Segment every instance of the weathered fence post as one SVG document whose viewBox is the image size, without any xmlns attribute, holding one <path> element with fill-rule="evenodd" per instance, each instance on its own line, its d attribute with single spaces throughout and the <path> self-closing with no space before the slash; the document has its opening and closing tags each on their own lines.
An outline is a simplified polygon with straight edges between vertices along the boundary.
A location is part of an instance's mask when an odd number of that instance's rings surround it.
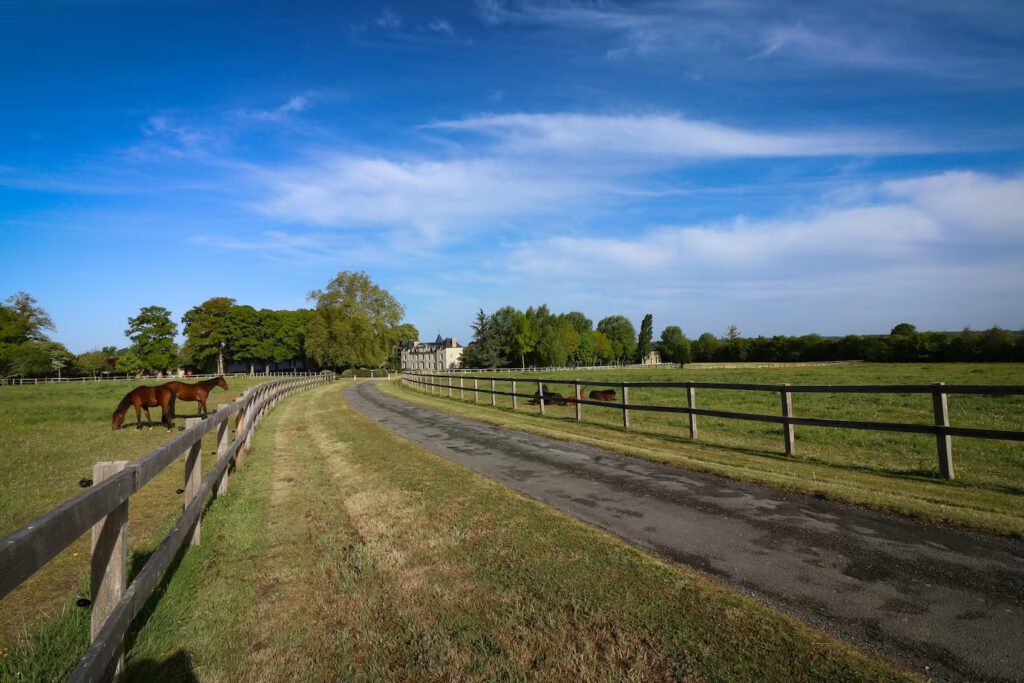
<svg viewBox="0 0 1024 683">
<path fill-rule="evenodd" d="M 223 421 L 218 425 L 217 434 L 217 447 L 216 451 L 218 463 L 228 450 L 230 445 L 229 428 L 229 423 L 230 417 L 225 411 L 223 414 Z M 228 484 L 228 469 L 226 466 L 224 471 L 218 481 L 215 494 L 219 497 L 227 492 Z M 236 468 L 240 469 L 242 465 L 242 459 L 236 455 L 235 462 Z M 219 407 L 218 412 L 220 412 L 231 406 L 226 405 Z"/>
<path fill-rule="evenodd" d="M 92 527 L 91 552 L 91 640 L 95 640 L 105 623 L 125 592 L 127 575 L 127 530 L 129 501 L 127 499 Z M 93 468 L 93 481 L 97 484 L 124 470 L 128 465 L 129 461 L 97 462 Z M 123 640 L 112 658 L 113 674 L 115 678 L 122 672 L 124 663 Z"/>
<path fill-rule="evenodd" d="M 690 439 L 697 439 L 697 415 L 691 412 L 688 416 L 689 418 L 689 423 Z M 695 388 L 689 382 L 687 385 L 687 407 L 691 409 L 696 408 L 695 401 Z"/>
<path fill-rule="evenodd" d="M 494 406 L 496 405 L 496 393 L 495 395 L 496 387 L 496 383 L 494 379 L 491 379 L 491 405 Z"/>
<path fill-rule="evenodd" d="M 474 377 L 474 402 L 478 404 L 479 400 L 478 379 Z"/>
<path fill-rule="evenodd" d="M 783 429 L 785 449 L 785 454 L 792 457 L 795 453 L 795 427 L 792 423 L 784 422 Z M 792 394 L 789 388 L 790 384 L 784 383 L 781 393 L 782 417 L 789 418 L 793 416 L 792 399 Z"/>
<path fill-rule="evenodd" d="M 464 379 L 461 375 L 460 378 L 460 385 L 459 383 L 460 391 L 460 399 L 464 401 Z"/>
<path fill-rule="evenodd" d="M 538 389 L 538 395 L 539 411 L 541 415 L 545 415 L 545 408 L 544 389 L 542 381 L 537 381 Z"/>
<path fill-rule="evenodd" d="M 951 435 L 939 433 L 936 437 L 940 472 L 945 479 L 954 480 L 954 473 L 952 461 Z M 949 427 L 948 401 L 947 395 L 942 389 L 944 382 L 933 383 L 934 390 L 932 395 L 935 425 L 941 427 Z"/>
<path fill-rule="evenodd" d="M 628 400 L 628 385 L 624 381 L 621 386 L 622 391 L 623 413 L 623 424 L 625 429 L 629 429 L 629 421 Z"/>
<path fill-rule="evenodd" d="M 448 397 L 451 398 L 453 394 L 452 392 L 453 390 L 453 386 L 452 377 L 448 375 Z"/>
<path fill-rule="evenodd" d="M 581 397 L 581 387 L 579 381 L 575 381 L 574 385 L 575 407 L 576 419 L 579 423 L 582 419 L 582 404 L 580 403 Z"/>
<path fill-rule="evenodd" d="M 515 411 L 517 407 L 516 384 L 516 380 L 511 380 L 512 390 L 512 407 Z"/>
<path fill-rule="evenodd" d="M 202 460 L 202 439 L 198 439 L 190 448 L 185 461 L 184 486 L 184 495 L 183 508 L 187 508 L 198 492 L 201 484 Z M 189 532 L 188 543 L 194 546 L 200 545 L 201 533 L 201 514 Z M 202 418 L 193 417 L 185 419 L 186 430 L 202 423 Z"/>
</svg>

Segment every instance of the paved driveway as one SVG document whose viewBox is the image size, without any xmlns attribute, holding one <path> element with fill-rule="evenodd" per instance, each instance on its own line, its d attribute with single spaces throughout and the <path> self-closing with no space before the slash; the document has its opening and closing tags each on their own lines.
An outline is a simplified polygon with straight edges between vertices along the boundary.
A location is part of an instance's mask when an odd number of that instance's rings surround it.
<svg viewBox="0 0 1024 683">
<path fill-rule="evenodd" d="M 345 389 L 345 397 L 356 409 L 417 444 L 668 559 L 695 567 L 806 621 L 940 680 L 1024 680 L 1024 542 L 944 528 L 855 507 L 644 461 L 588 446 L 500 428 L 425 408 L 382 394 L 373 383 L 356 383 Z"/>
</svg>

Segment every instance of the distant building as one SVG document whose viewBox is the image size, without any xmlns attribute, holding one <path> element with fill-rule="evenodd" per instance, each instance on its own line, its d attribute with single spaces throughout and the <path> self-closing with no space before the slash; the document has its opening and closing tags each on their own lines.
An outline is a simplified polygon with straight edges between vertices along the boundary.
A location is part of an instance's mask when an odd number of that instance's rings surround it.
<svg viewBox="0 0 1024 683">
<path fill-rule="evenodd" d="M 441 371 L 458 367 L 464 350 L 453 337 L 443 338 L 439 335 L 433 343 L 414 341 L 407 342 L 403 347 L 401 353 L 401 365 L 403 370 L 422 371 Z"/>
<path fill-rule="evenodd" d="M 655 350 L 651 350 L 648 354 L 642 361 L 641 365 L 657 365 L 663 363 L 659 352 Z"/>
</svg>

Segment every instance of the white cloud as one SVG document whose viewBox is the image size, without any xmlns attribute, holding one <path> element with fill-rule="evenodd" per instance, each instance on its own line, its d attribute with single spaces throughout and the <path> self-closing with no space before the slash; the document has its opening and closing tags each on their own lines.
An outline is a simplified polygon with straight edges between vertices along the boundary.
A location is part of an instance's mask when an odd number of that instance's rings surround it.
<svg viewBox="0 0 1024 683">
<path fill-rule="evenodd" d="M 684 118 L 677 114 L 603 115 L 557 113 L 553 114 L 523 114 L 485 115 L 472 118 L 434 123 L 426 127 L 456 132 L 465 131 L 488 135 L 499 141 L 502 150 L 514 153 L 557 153 L 588 156 L 621 155 L 670 159 L 785 157 L 798 157 L 840 155 L 879 155 L 924 151 L 928 147 L 920 142 L 865 132 L 781 132 L 761 131 Z"/>
<path fill-rule="evenodd" d="M 261 213 L 288 221 L 343 228 L 374 226 L 392 230 L 413 228 L 420 234 L 437 241 L 462 237 L 465 232 L 492 229 L 508 218 L 565 209 L 568 203 L 593 196 L 601 190 L 600 182 L 532 167 L 524 167 L 494 159 L 439 161 L 396 161 L 380 158 L 337 155 L 307 166 L 261 173 L 259 178 L 269 197 L 253 205 Z"/>
<path fill-rule="evenodd" d="M 1024 177 L 1001 178 L 975 172 L 959 171 L 918 178 L 884 183 L 882 189 L 887 195 L 907 201 L 946 224 L 968 234 L 979 233 L 995 237 L 1009 237 L 1024 242 Z"/>
</svg>

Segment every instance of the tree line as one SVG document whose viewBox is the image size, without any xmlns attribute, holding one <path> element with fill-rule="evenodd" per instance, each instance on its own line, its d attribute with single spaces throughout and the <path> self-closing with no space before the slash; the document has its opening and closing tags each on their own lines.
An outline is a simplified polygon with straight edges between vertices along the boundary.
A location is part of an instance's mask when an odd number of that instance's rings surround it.
<svg viewBox="0 0 1024 683">
<path fill-rule="evenodd" d="M 0 377 L 16 375 L 29 376 L 164 373 L 182 368 L 199 373 L 223 373 L 230 364 L 244 364 L 249 372 L 265 371 L 273 367 L 344 370 L 353 367 L 381 367 L 389 363 L 397 364 L 401 344 L 419 337 L 415 326 L 401 323 L 405 308 L 391 295 L 373 282 L 366 273 L 344 271 L 331 280 L 323 290 L 315 290 L 307 296 L 314 305 L 312 309 L 284 310 L 257 309 L 228 297 L 213 297 L 188 310 L 179 320 L 185 343 L 177 345 L 179 326 L 168 309 L 157 305 L 142 307 L 136 315 L 128 318 L 125 335 L 132 343 L 127 347 L 106 346 L 74 356 L 60 343 L 50 340 L 45 331 L 56 331 L 52 319 L 33 297 L 21 291 L 0 304 Z"/>
<path fill-rule="evenodd" d="M 735 325 L 729 327 L 723 337 L 707 332 L 692 340 L 676 325 L 665 326 L 658 340 L 653 340 L 653 319 L 651 314 L 644 315 L 639 333 L 627 317 L 617 314 L 600 320 L 596 326 L 581 311 L 553 314 L 545 304 L 522 311 L 508 305 L 488 315 L 480 308 L 472 325 L 473 341 L 464 349 L 462 367 L 485 368 L 512 367 L 556 367 L 644 361 L 652 350 L 658 352 L 663 362 L 800 362 L 846 360 L 862 360 L 876 362 L 991 362 L 1024 361 L 1024 332 L 1013 332 L 997 327 L 983 331 L 939 332 L 920 332 L 910 323 L 899 323 L 886 335 L 849 335 L 842 337 L 826 337 L 816 334 L 799 336 L 743 337 Z"/>
</svg>

